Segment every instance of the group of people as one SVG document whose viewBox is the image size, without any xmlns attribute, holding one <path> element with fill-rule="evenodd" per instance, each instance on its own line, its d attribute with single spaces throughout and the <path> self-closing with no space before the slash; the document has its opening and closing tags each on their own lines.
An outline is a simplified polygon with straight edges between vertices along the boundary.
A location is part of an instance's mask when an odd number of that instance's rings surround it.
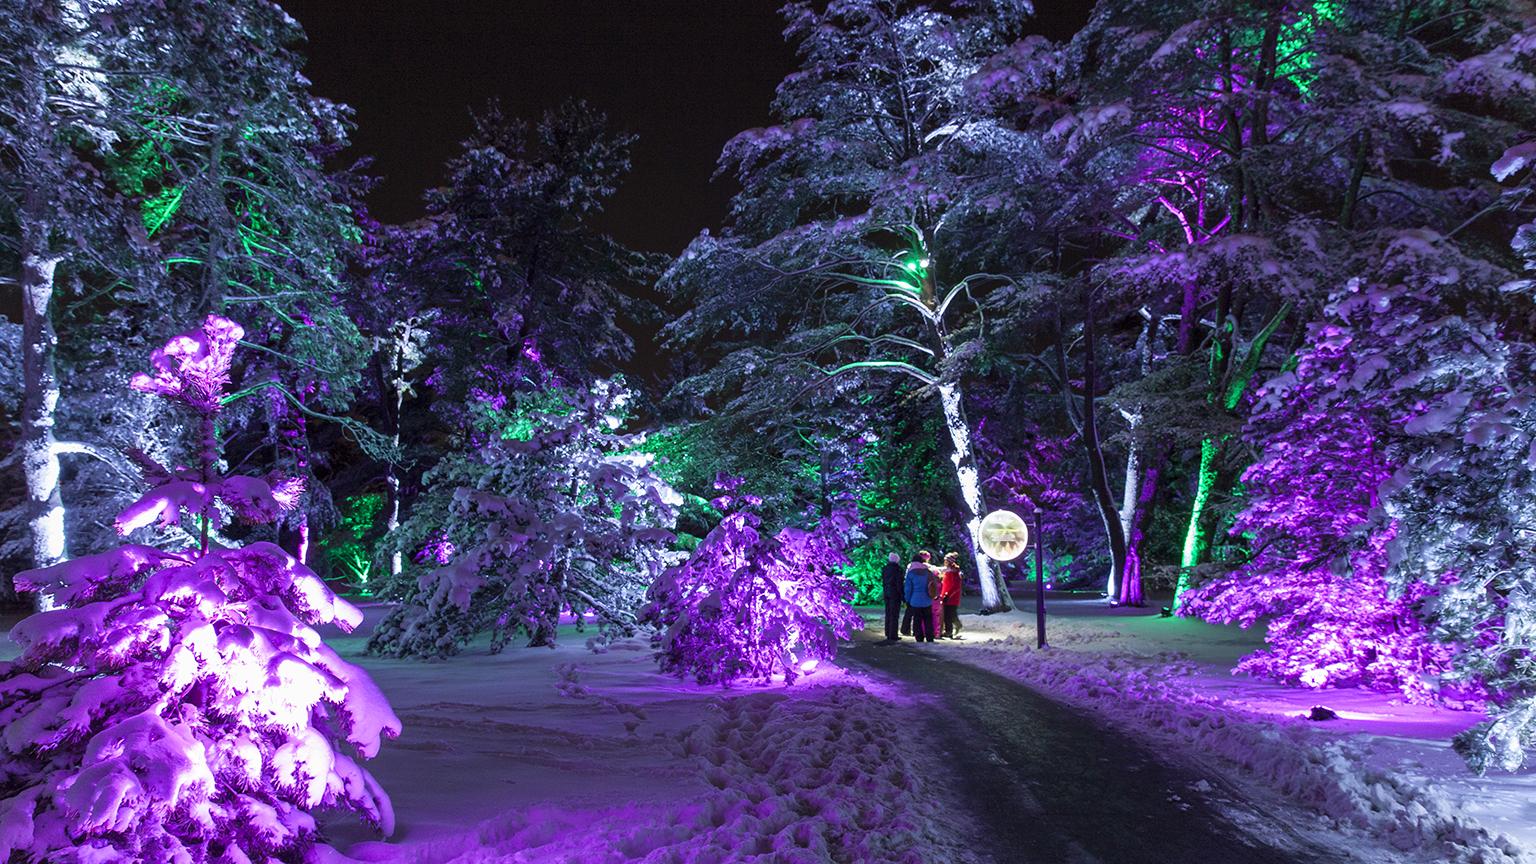
<svg viewBox="0 0 1536 864">
<path fill-rule="evenodd" d="M 958 553 L 951 552 L 945 555 L 942 568 L 931 564 L 932 555 L 927 551 L 920 551 L 904 569 L 898 553 L 891 553 L 882 573 L 885 609 L 885 644 L 897 642 L 904 636 L 911 636 L 918 642 L 934 642 L 937 638 L 958 639 L 961 628 L 959 609 L 962 592 L 962 581 Z"/>
</svg>

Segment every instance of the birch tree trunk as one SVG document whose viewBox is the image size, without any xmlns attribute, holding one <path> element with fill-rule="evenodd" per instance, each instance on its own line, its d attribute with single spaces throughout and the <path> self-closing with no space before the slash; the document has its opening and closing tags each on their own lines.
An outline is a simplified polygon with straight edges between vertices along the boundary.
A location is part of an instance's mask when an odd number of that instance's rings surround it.
<svg viewBox="0 0 1536 864">
<path fill-rule="evenodd" d="M 986 509 L 981 489 L 978 469 L 963 406 L 963 392 L 959 384 L 939 384 L 938 389 L 945 422 L 953 448 L 951 460 L 967 513 L 966 526 L 973 550 L 973 555 L 982 592 L 982 612 L 1006 611 L 1012 607 L 1001 574 L 982 550 L 980 528 Z"/>
<path fill-rule="evenodd" d="M 26 487 L 27 519 L 31 540 L 33 569 L 53 566 L 66 558 L 65 513 L 60 488 L 60 465 L 55 436 L 55 416 L 60 394 L 56 370 L 57 335 L 51 322 L 50 310 L 58 259 L 46 251 L 47 224 L 30 223 L 22 227 L 23 258 L 20 283 L 23 303 L 23 389 L 20 452 Z M 51 599 L 41 594 L 35 599 L 40 610 L 52 608 Z"/>
<path fill-rule="evenodd" d="M 1125 475 L 1119 518 L 1122 535 L 1126 543 L 1126 560 L 1118 584 L 1113 567 L 1105 594 L 1112 605 L 1118 604 L 1125 580 L 1139 577 L 1139 566 L 1136 573 L 1132 575 L 1130 560 L 1131 549 L 1129 540 L 1132 536 L 1141 482 L 1140 450 L 1133 441 L 1127 449 Z M 1140 421 L 1140 412 L 1122 412 L 1134 437 Z"/>
<path fill-rule="evenodd" d="M 387 534 L 392 538 L 401 526 L 401 482 L 398 465 L 392 459 L 388 465 L 385 479 L 390 501 L 390 507 L 386 522 Z M 396 393 L 395 420 L 391 441 L 394 449 L 397 454 L 401 443 L 400 423 L 400 412 L 403 408 L 404 394 L 403 390 L 397 389 Z M 390 567 L 391 585 L 395 584 L 394 579 L 399 576 L 403 568 L 403 556 L 397 544 L 390 555 Z"/>
<path fill-rule="evenodd" d="M 46 145 L 54 136 L 46 121 L 46 86 L 38 65 L 31 65 L 22 75 L 24 115 L 21 124 L 28 138 L 25 162 L 19 169 L 25 173 L 19 217 L 21 270 L 19 280 L 22 304 L 23 390 L 19 448 L 26 489 L 26 513 L 34 568 L 50 567 L 66 558 L 65 512 L 60 489 L 60 461 L 55 438 L 55 418 L 60 392 L 56 369 L 57 335 L 50 315 L 59 258 L 49 246 L 54 224 L 49 216 Z M 53 608 L 51 597 L 40 594 L 34 600 L 39 610 Z"/>
<path fill-rule="evenodd" d="M 981 547 L 980 524 L 987 511 L 968 421 L 965 415 L 963 385 L 956 381 L 937 384 L 942 413 L 952 446 L 951 462 L 966 511 L 966 527 L 982 595 L 982 613 L 1007 611 L 1013 607 L 1001 573 Z M 930 330 L 933 357 L 941 370 L 950 356 L 950 338 L 937 307 L 936 283 L 925 267 L 921 284 L 921 297 Z M 930 260 L 926 246 L 918 250 L 925 262 Z"/>
<path fill-rule="evenodd" d="M 1107 593 L 1109 604 L 1142 605 L 1138 518 L 1143 482 L 1142 450 L 1137 441 L 1137 432 L 1142 419 L 1141 409 L 1122 409 L 1122 414 L 1128 425 L 1130 443 L 1127 450 L 1124 486 L 1120 511 L 1120 522 L 1126 550 L 1120 584 L 1109 583 Z M 1143 308 L 1144 325 L 1136 347 L 1139 360 L 1140 374 L 1144 377 L 1150 373 L 1152 346 L 1159 320 Z"/>
</svg>

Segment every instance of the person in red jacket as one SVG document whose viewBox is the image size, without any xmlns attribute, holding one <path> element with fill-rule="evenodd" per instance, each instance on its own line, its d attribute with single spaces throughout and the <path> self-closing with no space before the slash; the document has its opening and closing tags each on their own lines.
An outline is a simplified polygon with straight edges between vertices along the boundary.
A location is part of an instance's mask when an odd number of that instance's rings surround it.
<svg viewBox="0 0 1536 864">
<path fill-rule="evenodd" d="M 959 616 L 959 606 L 961 601 L 962 589 L 961 571 L 958 565 L 958 553 L 952 552 L 945 555 L 940 592 L 940 601 L 935 602 L 936 607 L 942 601 L 943 615 L 943 638 L 958 639 L 962 626 Z"/>
</svg>

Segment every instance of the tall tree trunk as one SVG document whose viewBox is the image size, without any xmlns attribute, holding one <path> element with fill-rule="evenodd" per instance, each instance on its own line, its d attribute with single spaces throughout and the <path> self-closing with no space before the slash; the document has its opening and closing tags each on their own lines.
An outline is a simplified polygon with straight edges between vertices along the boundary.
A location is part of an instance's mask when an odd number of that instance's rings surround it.
<svg viewBox="0 0 1536 864">
<path fill-rule="evenodd" d="M 1266 344 L 1290 312 L 1290 303 L 1285 303 L 1251 342 L 1241 363 L 1233 370 L 1222 387 L 1219 370 L 1230 367 L 1230 356 L 1236 352 L 1235 344 L 1228 345 L 1221 333 L 1231 325 L 1225 319 L 1225 308 L 1218 309 L 1218 334 L 1212 345 L 1211 381 L 1208 398 L 1227 411 L 1235 411 L 1256 372 Z M 1218 457 L 1227 436 L 1202 439 L 1195 495 L 1188 521 L 1173 605 L 1176 611 L 1180 608 L 1182 595 L 1190 587 L 1193 568 L 1198 566 L 1209 544 L 1209 527 L 1204 524 L 1205 512 L 1217 479 Z"/>
<path fill-rule="evenodd" d="M 1139 607 L 1145 605 L 1144 590 L 1141 575 L 1141 550 L 1146 528 L 1150 524 L 1151 514 L 1155 504 L 1162 464 L 1167 460 L 1168 452 L 1166 448 L 1155 455 L 1144 472 L 1139 487 L 1137 500 L 1127 536 L 1126 572 L 1122 582 L 1118 601 L 1121 605 Z"/>
<path fill-rule="evenodd" d="M 392 456 L 387 466 L 386 481 L 390 504 L 389 513 L 386 520 L 386 528 L 392 543 L 396 542 L 394 536 L 401 524 L 401 481 L 396 460 L 399 456 Z M 398 453 L 401 440 L 401 429 L 400 414 L 405 396 L 403 387 L 397 386 L 394 422 L 391 440 L 394 451 Z M 401 550 L 396 544 L 390 553 L 390 573 L 392 586 L 403 569 L 403 558 Z"/>
<path fill-rule="evenodd" d="M 1186 523 L 1186 533 L 1181 553 L 1180 570 L 1175 590 L 1174 608 L 1178 609 L 1184 592 L 1191 583 L 1193 568 L 1198 565 L 1209 544 L 1207 528 L 1204 524 L 1205 514 L 1216 479 L 1216 465 L 1222 442 L 1214 437 L 1202 438 L 1194 496 Z M 1236 340 L 1235 326 L 1229 318 L 1233 295 L 1232 283 L 1223 280 L 1218 296 L 1214 332 L 1208 356 L 1206 401 L 1212 404 L 1219 404 L 1221 384 L 1229 367 Z"/>
<path fill-rule="evenodd" d="M 309 467 L 309 448 L 307 438 L 307 418 L 304 413 L 296 408 L 290 408 L 293 426 L 288 432 L 289 449 L 296 473 L 306 481 L 306 495 L 301 500 L 297 518 L 297 541 L 296 556 L 300 563 L 307 565 L 310 557 L 310 528 L 308 516 L 308 498 L 315 493 L 311 487 L 312 476 Z M 301 388 L 294 396 L 302 403 L 305 394 Z"/>
<path fill-rule="evenodd" d="M 1083 342 L 1086 349 L 1083 360 L 1083 446 L 1087 448 L 1087 479 L 1094 490 L 1094 503 L 1098 503 L 1098 515 L 1104 524 L 1104 534 L 1109 540 L 1109 584 L 1120 585 L 1120 578 L 1126 570 L 1126 533 L 1121 529 L 1120 514 L 1115 508 L 1115 498 L 1109 487 L 1109 473 L 1104 467 L 1104 446 L 1098 438 L 1097 402 L 1098 398 L 1098 352 L 1094 345 L 1094 306 L 1089 302 L 1084 320 Z"/>
<path fill-rule="evenodd" d="M 1218 441 L 1213 436 L 1202 439 L 1195 492 L 1187 522 L 1180 563 L 1180 571 L 1175 593 L 1175 609 L 1179 606 L 1183 593 L 1190 585 L 1193 568 L 1198 565 L 1208 545 L 1205 528 L 1202 523 L 1216 478 L 1216 460 L 1219 450 Z"/>
<path fill-rule="evenodd" d="M 1110 605 L 1124 602 L 1124 597 L 1133 596 L 1136 601 L 1131 605 L 1141 605 L 1142 590 L 1140 583 L 1139 548 L 1134 538 L 1142 480 L 1142 449 L 1137 441 L 1137 432 L 1142 418 L 1141 411 L 1138 407 L 1131 410 L 1121 409 L 1130 431 L 1127 453 L 1122 502 L 1119 515 L 1126 551 L 1121 579 L 1118 585 L 1112 580 L 1107 586 L 1106 595 Z M 1143 307 L 1140 311 L 1145 321 L 1137 343 L 1140 373 L 1144 377 L 1150 373 L 1152 345 L 1159 319 Z M 1130 580 L 1136 580 L 1137 584 L 1133 587 L 1128 584 Z"/>
<path fill-rule="evenodd" d="M 1102 447 L 1095 418 L 1097 377 L 1094 323 L 1094 312 L 1091 301 L 1085 305 L 1085 341 L 1084 392 L 1081 419 L 1081 435 L 1088 459 L 1090 488 L 1106 532 L 1111 558 L 1107 585 L 1118 586 L 1125 568 L 1126 542 L 1119 513 L 1116 509 L 1109 483 Z M 1072 398 L 1065 360 L 1065 350 L 1058 338 L 1058 358 L 1064 395 L 1070 404 Z"/>
<path fill-rule="evenodd" d="M 19 230 L 20 286 L 22 306 L 23 390 L 19 449 L 26 488 L 26 517 L 31 540 L 31 563 L 34 568 L 53 566 L 66 558 L 65 514 L 60 487 L 61 468 L 55 433 L 55 415 L 60 396 L 56 367 L 57 335 L 50 315 L 59 258 L 51 249 L 52 222 L 48 197 L 53 181 L 45 148 L 55 137 L 47 121 L 47 90 L 38 55 L 25 56 L 22 77 L 24 116 L 19 119 L 27 141 L 19 171 L 23 172 Z M 53 608 L 52 598 L 41 593 L 33 599 L 40 612 Z"/>
<path fill-rule="evenodd" d="M 34 568 L 50 567 L 66 558 L 65 512 L 60 487 L 61 465 L 56 444 L 55 418 L 60 392 L 56 369 L 57 335 L 50 316 L 58 258 L 47 250 L 48 227 L 40 200 L 28 207 L 21 226 L 22 262 L 20 283 L 23 305 L 23 389 L 20 452 L 26 487 L 26 516 L 31 539 L 31 563 Z M 40 594 L 34 599 L 38 609 L 44 611 L 54 606 L 50 597 Z M 39 194 L 28 191 L 29 199 Z"/>
<path fill-rule="evenodd" d="M 1005 611 L 1013 607 L 1001 572 L 982 549 L 980 527 L 987 510 L 968 420 L 965 415 L 963 385 L 957 382 L 937 384 L 943 418 L 952 446 L 951 460 L 961 497 L 966 509 L 966 527 L 982 595 L 982 613 Z M 913 251 L 924 264 L 919 289 L 929 328 L 929 337 L 935 363 L 941 370 L 950 355 L 949 333 L 937 312 L 937 290 L 931 267 L 931 255 L 925 246 L 919 245 Z"/>
<path fill-rule="evenodd" d="M 1361 130 L 1355 134 L 1355 147 L 1353 155 L 1350 177 L 1345 193 L 1338 222 L 1341 228 L 1348 230 L 1352 227 L 1359 196 L 1359 191 L 1364 175 L 1370 147 L 1370 130 Z"/>
<path fill-rule="evenodd" d="M 953 449 L 951 459 L 962 498 L 967 510 L 967 530 L 982 592 L 982 612 L 1006 611 L 1012 607 L 1002 575 L 981 547 L 980 525 L 986 511 L 977 464 L 963 405 L 963 392 L 959 383 L 938 385 L 938 389 L 945 422 Z"/>
<path fill-rule="evenodd" d="M 210 411 L 202 414 L 199 429 L 199 452 L 200 482 L 205 489 L 211 488 L 217 475 L 217 466 L 220 456 L 220 449 L 215 414 Z M 210 548 L 210 532 L 213 513 L 211 501 L 205 497 L 203 507 L 198 515 L 200 557 L 207 555 Z"/>
</svg>

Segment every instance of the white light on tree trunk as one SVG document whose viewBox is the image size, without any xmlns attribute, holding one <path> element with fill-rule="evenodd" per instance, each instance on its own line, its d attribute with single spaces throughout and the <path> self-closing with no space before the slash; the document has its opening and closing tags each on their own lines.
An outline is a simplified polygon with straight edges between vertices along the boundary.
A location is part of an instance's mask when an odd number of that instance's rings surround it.
<svg viewBox="0 0 1536 864">
<path fill-rule="evenodd" d="M 985 516 L 981 523 L 979 534 L 979 544 L 987 556 L 997 561 L 1010 561 L 1020 556 L 1027 549 L 1029 537 L 1027 525 L 1019 515 L 1007 510 L 995 510 Z"/>
</svg>

